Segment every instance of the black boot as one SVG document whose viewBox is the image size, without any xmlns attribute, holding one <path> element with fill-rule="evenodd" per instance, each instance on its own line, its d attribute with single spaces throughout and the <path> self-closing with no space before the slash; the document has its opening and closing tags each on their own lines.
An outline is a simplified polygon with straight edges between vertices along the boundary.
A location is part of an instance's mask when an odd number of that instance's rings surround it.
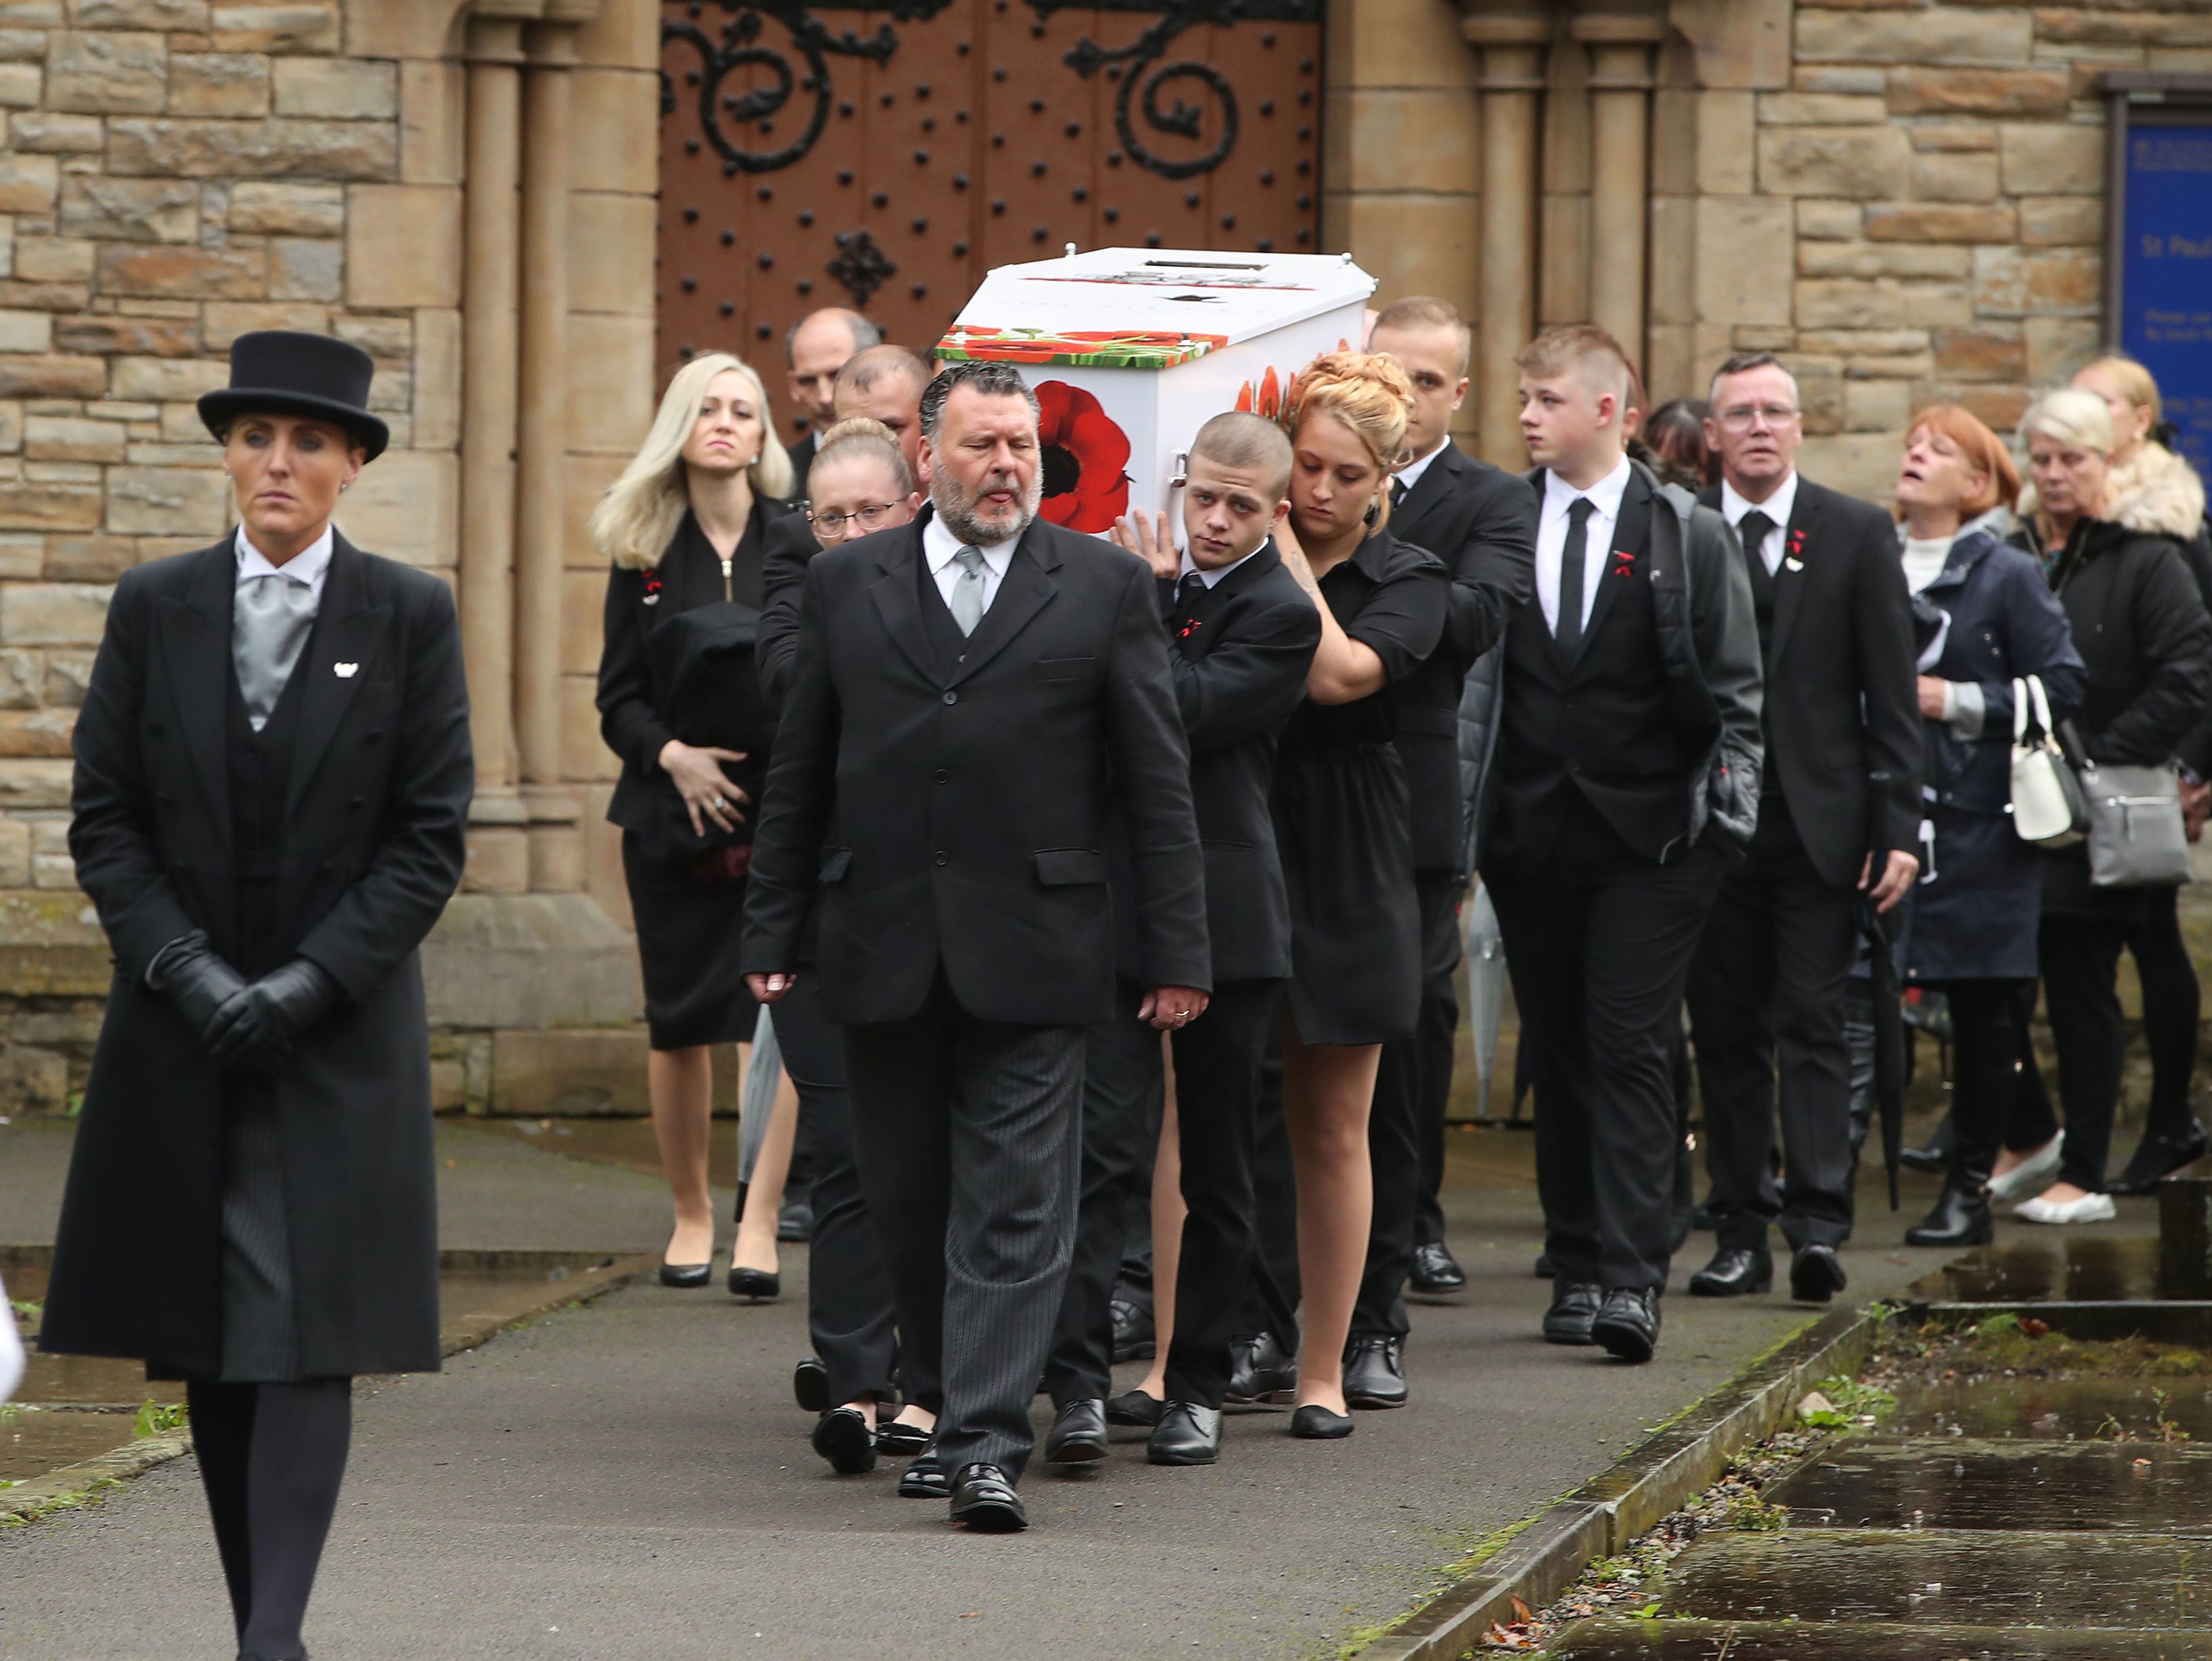
<svg viewBox="0 0 2212 1661">
<path fill-rule="evenodd" d="M 1956 1176 L 1948 1182 L 1936 1206 L 1922 1222 L 1905 1231 L 1905 1244 L 1914 1246 L 1955 1248 L 1985 1244 L 1993 1238 L 1993 1219 L 1984 1183 L 1975 1179 L 1969 1182 Z"/>
<path fill-rule="evenodd" d="M 2148 1126 L 2121 1177 L 2109 1183 L 2110 1192 L 2124 1195 L 2145 1195 L 2153 1192 L 2158 1181 L 2203 1158 L 2212 1147 L 2202 1126 L 2192 1118 L 2184 1120 L 2174 1130 Z"/>
</svg>

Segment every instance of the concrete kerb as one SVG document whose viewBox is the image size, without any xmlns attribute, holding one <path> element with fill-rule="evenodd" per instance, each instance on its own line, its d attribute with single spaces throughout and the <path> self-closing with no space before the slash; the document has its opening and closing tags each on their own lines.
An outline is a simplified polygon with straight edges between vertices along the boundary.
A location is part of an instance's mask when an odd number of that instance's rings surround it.
<svg viewBox="0 0 2212 1661">
<path fill-rule="evenodd" d="M 441 1355 L 450 1356 L 480 1346 L 502 1330 L 564 1307 L 592 1301 L 658 1269 L 657 1252 L 625 1256 L 572 1251 L 492 1249 L 442 1250 L 440 1268 L 447 1274 L 491 1275 L 542 1269 L 547 1281 L 471 1300 L 484 1306 L 464 1311 L 441 1331 Z M 148 1436 L 0 1492 L 0 1528 L 18 1526 L 96 1500 L 109 1490 L 191 1450 L 190 1432 Z M 52 1246 L 0 1245 L 0 1267 L 45 1267 L 51 1263 Z"/>
<path fill-rule="evenodd" d="M 1858 1311 L 1839 1311 L 1810 1323 L 1649 1438 L 1598 1478 L 1563 1498 L 1455 1585 L 1411 1613 L 1400 1626 L 1357 1652 L 1362 1661 L 1455 1661 L 1480 1650 L 1492 1625 L 1516 1621 L 1515 1602 L 1535 1610 L 1553 1601 L 1595 1560 L 1613 1555 L 1717 1480 L 1738 1453 L 1785 1426 L 1805 1393 L 1819 1380 L 1863 1364 L 1891 1306 L 1877 1303 Z"/>
</svg>

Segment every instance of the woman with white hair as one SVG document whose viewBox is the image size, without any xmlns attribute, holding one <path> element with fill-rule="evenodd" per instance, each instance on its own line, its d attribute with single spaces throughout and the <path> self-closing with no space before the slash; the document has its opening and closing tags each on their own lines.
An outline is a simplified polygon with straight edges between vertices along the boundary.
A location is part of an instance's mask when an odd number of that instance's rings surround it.
<svg viewBox="0 0 2212 1661">
<path fill-rule="evenodd" d="M 2165 766 L 2203 715 L 2212 684 L 2212 623 L 2173 532 L 2115 521 L 2108 502 L 2114 425 L 2102 398 L 2071 388 L 2048 393 L 2030 406 L 2019 429 L 2035 492 L 2017 542 L 2045 562 L 2086 670 L 2087 693 L 2075 724 L 2087 759 L 2101 764 Z M 2116 1215 L 2105 1172 L 2121 1084 L 2126 1033 L 2116 985 L 2120 949 L 2146 925 L 2146 889 L 2093 885 L 2084 847 L 2045 852 L 2039 955 L 2057 1056 L 2065 1135 L 2055 1183 L 2015 1208 L 2025 1220 L 2060 1224 L 2110 1220 Z"/>
<path fill-rule="evenodd" d="M 751 1039 L 758 1012 L 737 966 L 755 802 L 766 771 L 773 723 L 760 697 L 752 649 L 759 618 L 763 538 L 793 488 L 792 463 L 768 426 L 768 405 L 757 374 L 733 356 L 710 352 L 693 357 L 672 376 L 643 446 L 591 515 L 593 542 L 611 563 L 597 698 L 604 739 L 623 761 L 607 818 L 622 829 L 623 867 L 640 943 L 651 1046 L 647 1077 L 654 1126 L 674 1202 L 675 1226 L 659 1273 L 664 1285 L 702 1287 L 709 1281 L 715 1232 L 707 1176 L 711 1099 L 710 1045 Z M 773 1293 L 774 1273 L 756 1271 L 742 1288 L 733 1250 L 732 1288 Z"/>
</svg>

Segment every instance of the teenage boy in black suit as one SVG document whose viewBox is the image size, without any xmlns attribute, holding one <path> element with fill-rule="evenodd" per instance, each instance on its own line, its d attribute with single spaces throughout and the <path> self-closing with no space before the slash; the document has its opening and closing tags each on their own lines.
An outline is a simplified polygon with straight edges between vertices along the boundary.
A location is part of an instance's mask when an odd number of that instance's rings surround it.
<svg viewBox="0 0 2212 1661">
<path fill-rule="evenodd" d="M 1772 1281 L 1767 1226 L 1778 1218 L 1792 1252 L 1790 1290 L 1797 1299 L 1826 1303 L 1847 1283 L 1837 1250 L 1851 1232 L 1856 1162 L 1850 1140 L 1850 1070 L 1843 1025 L 1847 982 L 1858 948 L 1861 892 L 1886 911 L 1906 893 L 1916 876 L 1922 745 L 1911 611 L 1893 521 L 1884 511 L 1802 478 L 1794 468 L 1803 432 L 1796 379 L 1771 353 L 1731 357 L 1714 376 L 1705 433 L 1721 457 L 1724 482 L 1699 498 L 1735 527 L 1754 603 L 1765 678 L 1765 770 L 1749 858 L 1727 873 L 1693 964 L 1687 991 L 1704 1107 L 1717 1254 L 1689 1282 L 1693 1295 L 1730 1296 L 1765 1290 Z M 1887 819 L 1887 863 L 1873 870 L 1867 839 L 1871 809 Z M 1778 1192 L 1771 1166 L 1778 1074 L 1784 1167 Z M 1875 772 L 1888 776 L 1878 810 L 1869 801 Z"/>
<path fill-rule="evenodd" d="M 1178 704 L 1190 747 L 1192 793 L 1204 855 L 1213 994 L 1205 1018 L 1173 1032 L 1182 1192 L 1188 1210 L 1174 1291 L 1174 1330 L 1165 1366 L 1165 1396 L 1147 1449 L 1154 1464 L 1212 1464 L 1218 1456 L 1231 1328 L 1243 1300 L 1253 1236 L 1255 1112 L 1259 1070 L 1290 959 L 1290 919 L 1268 800 L 1278 734 L 1301 700 L 1321 630 L 1319 612 L 1282 564 L 1270 532 L 1286 509 L 1292 449 L 1279 426 L 1253 414 L 1227 413 L 1210 419 L 1193 441 L 1182 507 L 1187 546 L 1178 552 L 1166 517 L 1122 521 L 1115 539 L 1147 559 L 1158 580 Z M 1148 1135 L 1164 1076 L 1159 1033 L 1137 1015 L 1141 989 L 1125 969 L 1116 1019 L 1091 1028 L 1085 1087 L 1084 1194 L 1076 1251 L 1046 1379 L 1058 1413 L 1044 1451 L 1051 1463 L 1085 1463 L 1104 1458 L 1112 1339 L 1109 1305 L 1128 1197 L 1152 1163 Z"/>
</svg>

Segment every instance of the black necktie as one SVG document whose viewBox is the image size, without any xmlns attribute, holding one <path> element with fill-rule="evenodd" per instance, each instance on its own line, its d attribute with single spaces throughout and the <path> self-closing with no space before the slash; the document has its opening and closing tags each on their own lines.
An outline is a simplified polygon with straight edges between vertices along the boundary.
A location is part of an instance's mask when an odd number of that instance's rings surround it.
<svg viewBox="0 0 2212 1661">
<path fill-rule="evenodd" d="M 1587 550 L 1587 522 L 1595 506 L 1587 496 L 1577 496 L 1568 507 L 1569 526 L 1562 551 L 1555 640 L 1562 648 L 1571 653 L 1579 648 L 1583 628 L 1584 569 Z"/>
<path fill-rule="evenodd" d="M 1392 481 L 1390 502 L 1394 511 L 1401 505 L 1408 491 L 1408 486 L 1403 478 L 1395 478 Z"/>
<path fill-rule="evenodd" d="M 1775 522 L 1762 512 L 1753 509 L 1745 514 L 1737 524 L 1741 547 L 1747 560 L 1754 563 L 1761 574 L 1768 574 L 1764 556 L 1764 546 L 1766 538 L 1775 528 Z"/>
<path fill-rule="evenodd" d="M 1192 641 L 1200 625 L 1196 613 L 1207 590 L 1200 575 L 1194 571 L 1184 574 L 1177 583 L 1174 595 L 1170 629 L 1178 644 L 1188 655 L 1193 655 Z"/>
</svg>

